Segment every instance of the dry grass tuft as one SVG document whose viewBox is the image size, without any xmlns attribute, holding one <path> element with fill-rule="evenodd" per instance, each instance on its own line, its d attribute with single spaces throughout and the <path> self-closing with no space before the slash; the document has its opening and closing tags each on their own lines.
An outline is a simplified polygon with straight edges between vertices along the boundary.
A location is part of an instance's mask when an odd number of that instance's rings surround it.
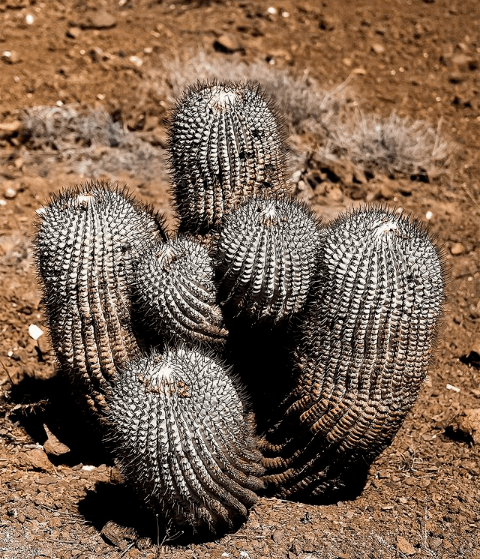
<svg viewBox="0 0 480 559">
<path fill-rule="evenodd" d="M 452 154 L 452 143 L 442 134 L 441 121 L 435 129 L 423 121 L 400 117 L 394 112 L 385 119 L 373 114 L 365 114 L 358 110 L 345 121 L 337 122 L 335 126 L 327 130 L 325 140 L 321 149 L 321 157 L 327 161 L 343 159 L 351 162 L 354 166 L 375 174 L 379 172 L 394 176 L 424 176 L 433 177 L 444 171 Z"/>
<path fill-rule="evenodd" d="M 26 147 L 34 152 L 39 151 L 53 155 L 60 161 L 69 162 L 74 170 L 80 174 L 96 177 L 105 173 L 130 172 L 141 172 L 143 176 L 155 175 L 160 167 L 165 168 L 157 149 L 123 127 L 122 123 L 114 121 L 109 113 L 101 109 L 81 109 L 71 106 L 52 107 L 48 106 L 39 106 L 27 110 L 22 119 L 21 136 Z"/>
<path fill-rule="evenodd" d="M 152 71 L 135 93 L 141 104 L 149 99 L 159 99 L 172 107 L 176 99 L 193 81 L 204 80 L 257 81 L 276 103 L 290 133 L 296 136 L 291 161 L 292 172 L 303 167 L 309 155 L 316 152 L 316 159 L 324 161 L 326 166 L 333 163 L 343 163 L 374 175 L 380 173 L 395 177 L 425 176 L 432 178 L 444 172 L 453 151 L 451 142 L 444 135 L 440 125 L 433 127 L 425 122 L 403 118 L 394 113 L 386 118 L 361 112 L 352 96 L 348 79 L 334 89 L 325 90 L 307 74 L 296 77 L 285 71 L 260 61 L 248 65 L 240 61 L 230 61 L 222 57 L 208 57 L 203 51 L 186 60 L 175 59 L 163 62 L 163 68 Z M 70 106 L 56 107 L 36 107 L 27 111 L 23 119 L 22 137 L 29 150 L 51 151 L 63 161 L 70 161 L 77 172 L 95 177 L 105 173 L 138 172 L 143 178 L 165 173 L 164 154 L 136 134 L 127 130 L 104 110 L 88 109 L 83 110 Z"/>
</svg>

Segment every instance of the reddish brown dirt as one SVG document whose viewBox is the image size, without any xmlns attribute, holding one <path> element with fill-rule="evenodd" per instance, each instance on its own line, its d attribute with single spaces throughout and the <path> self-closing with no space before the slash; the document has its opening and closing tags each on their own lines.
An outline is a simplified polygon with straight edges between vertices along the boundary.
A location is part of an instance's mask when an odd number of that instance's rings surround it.
<svg viewBox="0 0 480 559">
<path fill-rule="evenodd" d="M 30 246 L 35 211 L 54 190 L 86 179 L 48 155 L 32 158 L 17 135 L 0 128 L 0 467 L 0 556 L 8 559 L 37 557 L 66 558 L 126 557 L 219 558 L 406 558 L 480 558 L 479 423 L 464 416 L 480 408 L 480 157 L 480 8 L 477 0 L 350 1 L 204 2 L 106 0 L 101 3 L 113 18 L 111 28 L 94 29 L 98 2 L 0 0 L 0 52 L 11 51 L 0 60 L 0 123 L 13 123 L 26 107 L 73 103 L 92 107 L 102 104 L 148 140 L 156 134 L 159 158 L 164 158 L 166 100 L 143 86 L 165 58 L 202 49 L 210 56 L 242 61 L 269 60 L 298 74 L 306 70 L 328 89 L 353 74 L 351 85 L 365 110 L 423 119 L 435 126 L 439 119 L 457 147 L 447 173 L 428 182 L 390 181 L 381 195 L 395 206 L 402 206 L 424 220 L 431 211 L 430 224 L 444 246 L 451 273 L 449 301 L 435 359 L 418 401 L 395 440 L 371 468 L 365 490 L 354 500 L 319 506 L 261 498 L 240 530 L 217 539 L 165 538 L 162 548 L 151 544 L 148 538 L 164 540 L 162 521 L 150 518 L 119 481 L 116 469 L 84 431 L 81 419 L 71 417 L 55 384 L 53 355 L 46 335 L 34 342 L 27 330 L 31 323 L 46 329 Z M 127 182 L 133 192 L 162 210 L 169 211 L 165 173 L 146 179 L 134 174 L 107 174 L 103 177 Z M 352 204 L 352 197 L 366 199 L 371 185 L 365 183 L 356 195 L 344 184 L 333 211 L 327 190 L 315 196 L 316 210 L 329 215 Z M 213 43 L 224 34 L 229 34 L 236 53 L 216 53 Z M 49 430 L 71 449 L 66 455 Z M 277 14 L 268 14 L 269 5 L 277 8 Z M 144 60 L 140 67 L 131 56 Z"/>
</svg>

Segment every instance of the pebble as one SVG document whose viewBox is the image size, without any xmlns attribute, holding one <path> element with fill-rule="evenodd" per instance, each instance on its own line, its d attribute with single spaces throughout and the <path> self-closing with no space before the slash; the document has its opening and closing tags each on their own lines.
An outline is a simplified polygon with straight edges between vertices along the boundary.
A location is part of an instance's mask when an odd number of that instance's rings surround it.
<svg viewBox="0 0 480 559">
<path fill-rule="evenodd" d="M 104 10 L 99 10 L 89 15 L 85 21 L 81 23 L 80 27 L 84 29 L 107 29 L 115 27 L 117 23 L 116 17 Z"/>
<path fill-rule="evenodd" d="M 319 24 L 319 28 L 325 31 L 331 31 L 335 29 L 337 23 L 336 19 L 332 17 L 327 15 L 323 15 L 320 19 Z"/>
<path fill-rule="evenodd" d="M 401 536 L 397 536 L 397 547 L 398 551 L 408 556 L 416 554 L 416 550 L 408 540 Z"/>
<path fill-rule="evenodd" d="M 465 252 L 465 248 L 463 244 L 458 242 L 456 243 L 454 243 L 450 248 L 450 250 L 451 254 L 455 256 L 463 254 Z"/>
<path fill-rule="evenodd" d="M 20 131 L 22 124 L 21 120 L 15 120 L 10 122 L 4 123 L 0 123 L 0 139 L 7 139 L 11 137 Z"/>
<path fill-rule="evenodd" d="M 43 449 L 48 455 L 61 456 L 70 452 L 70 448 L 59 440 L 48 428 L 46 424 L 43 425 L 45 431 L 47 435 L 47 439 L 43 445 Z"/>
<path fill-rule="evenodd" d="M 371 46 L 372 51 L 376 54 L 380 55 L 385 53 L 385 48 L 382 44 L 378 43 L 373 43 Z"/>
<path fill-rule="evenodd" d="M 228 34 L 223 34 L 214 41 L 213 46 L 216 51 L 227 53 L 232 53 L 243 49 L 242 44 L 238 41 L 236 37 Z"/>
<path fill-rule="evenodd" d="M 73 27 L 69 27 L 66 33 L 67 38 L 76 39 L 80 36 L 82 32 L 80 28 L 79 27 L 71 26 Z"/>
<path fill-rule="evenodd" d="M 4 192 L 4 197 L 7 199 L 14 199 L 17 195 L 17 190 L 12 187 L 7 187 Z"/>
<path fill-rule="evenodd" d="M 1 60 L 4 62 L 8 64 L 15 64 L 21 62 L 21 58 L 18 52 L 16 51 L 3 51 L 1 55 Z"/>
<path fill-rule="evenodd" d="M 277 530 L 274 531 L 272 535 L 272 538 L 275 543 L 281 543 L 283 539 L 283 535 L 284 535 L 283 531 L 277 529 Z"/>
</svg>

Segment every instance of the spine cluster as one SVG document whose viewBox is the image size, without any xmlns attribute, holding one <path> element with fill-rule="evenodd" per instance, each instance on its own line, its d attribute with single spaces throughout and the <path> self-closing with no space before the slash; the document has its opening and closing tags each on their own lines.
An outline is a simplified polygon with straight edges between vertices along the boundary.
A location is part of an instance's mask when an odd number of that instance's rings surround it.
<svg viewBox="0 0 480 559">
<path fill-rule="evenodd" d="M 127 481 L 154 511 L 181 525 L 218 531 L 244 519 L 265 484 L 278 496 L 310 499 L 349 484 L 352 472 L 369 465 L 390 442 L 414 403 L 429 364 L 443 302 L 444 271 L 440 252 L 426 229 L 414 219 L 380 207 L 366 207 L 351 211 L 323 227 L 310 209 L 286 194 L 284 132 L 274 107 L 255 84 L 201 83 L 189 89 L 175 107 L 170 132 L 170 159 L 179 232 L 169 239 L 158 216 L 120 189 L 98 182 L 66 190 L 41 210 L 35 242 L 38 273 L 42 283 L 51 336 L 60 370 L 71 378 L 75 390 L 103 420 L 104 435 Z M 261 438 L 255 433 L 255 415 L 266 425 Z"/>
</svg>

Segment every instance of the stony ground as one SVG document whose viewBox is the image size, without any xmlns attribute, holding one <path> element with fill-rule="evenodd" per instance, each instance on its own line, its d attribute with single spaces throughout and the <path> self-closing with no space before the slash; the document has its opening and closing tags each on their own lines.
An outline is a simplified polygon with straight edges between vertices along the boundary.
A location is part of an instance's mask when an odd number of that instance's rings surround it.
<svg viewBox="0 0 480 559">
<path fill-rule="evenodd" d="M 0 0 L 0 556 L 8 559 L 89 557 L 260 558 L 479 558 L 480 330 L 480 71 L 480 9 L 477 0 L 289 2 L 202 2 L 109 0 L 102 2 Z M 147 513 L 122 484 L 115 466 L 78 417 L 62 403 L 62 388 L 56 380 L 52 351 L 46 334 L 34 341 L 30 325 L 46 328 L 30 250 L 35 210 L 58 188 L 94 177 L 127 183 L 134 194 L 165 212 L 173 225 L 167 190 L 165 120 L 178 89 L 213 70 L 236 76 L 295 76 L 284 84 L 292 153 L 292 181 L 297 193 L 327 219 L 358 202 L 375 200 L 408 210 L 429 223 L 443 245 L 450 272 L 449 297 L 437 352 L 418 401 L 393 443 L 373 465 L 363 492 L 352 500 L 317 506 L 261 497 L 244 525 L 233 533 L 218 538 L 178 533 Z M 355 140 L 357 151 L 350 146 L 354 133 L 339 138 L 340 125 L 355 120 L 357 134 L 374 116 L 400 125 L 420 119 L 435 135 L 413 125 L 404 130 L 415 146 L 434 141 L 424 165 L 409 166 L 402 157 L 402 144 L 380 164 L 381 141 L 367 158 L 371 144 Z M 338 118 L 338 125 L 327 134 L 304 114 L 318 91 L 327 91 L 325 119 Z M 339 117 L 336 103 L 348 108 Z"/>
</svg>

